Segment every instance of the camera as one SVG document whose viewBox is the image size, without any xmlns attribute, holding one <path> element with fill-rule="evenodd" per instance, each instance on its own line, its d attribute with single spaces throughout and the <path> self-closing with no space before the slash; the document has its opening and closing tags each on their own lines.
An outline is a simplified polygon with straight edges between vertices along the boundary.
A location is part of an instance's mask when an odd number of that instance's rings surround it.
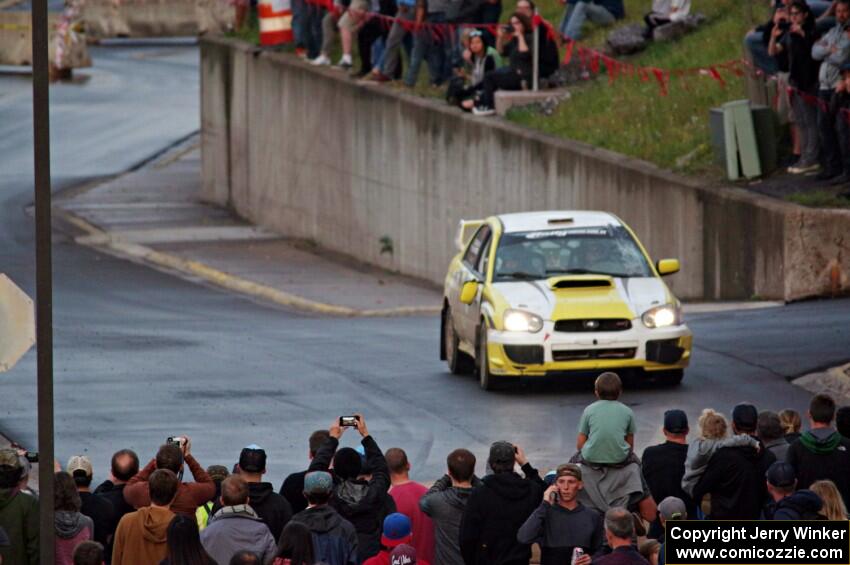
<svg viewBox="0 0 850 565">
<path fill-rule="evenodd" d="M 38 463 L 39 461 L 39 454 L 36 452 L 31 452 L 27 451 L 24 456 L 30 463 Z"/>
<path fill-rule="evenodd" d="M 512 33 L 513 31 L 513 29 L 511 25 L 510 24 L 506 24 L 502 26 L 502 30 L 506 33 Z"/>
<path fill-rule="evenodd" d="M 788 31 L 791 27 L 791 22 L 786 20 L 783 20 L 779 22 L 778 26 L 780 30 L 784 31 Z"/>
<path fill-rule="evenodd" d="M 182 449 L 186 442 L 185 438 L 180 436 L 167 437 L 166 444 L 171 445 L 176 445 Z"/>
<path fill-rule="evenodd" d="M 339 427 L 356 427 L 360 420 L 359 416 L 341 416 L 339 419 Z"/>
</svg>

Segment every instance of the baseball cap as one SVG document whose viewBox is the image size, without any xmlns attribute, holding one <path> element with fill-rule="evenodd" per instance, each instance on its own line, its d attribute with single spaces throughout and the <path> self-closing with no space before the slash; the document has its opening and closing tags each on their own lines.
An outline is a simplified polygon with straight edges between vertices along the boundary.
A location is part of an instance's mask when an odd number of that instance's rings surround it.
<svg viewBox="0 0 850 565">
<path fill-rule="evenodd" d="M 398 546 L 391 552 L 389 565 L 411 565 L 417 563 L 417 557 L 415 549 L 410 545 L 406 544 L 402 544 Z"/>
<path fill-rule="evenodd" d="M 682 520 L 687 519 L 687 510 L 683 501 L 679 498 L 671 496 L 667 496 L 658 506 L 658 513 L 666 520 Z"/>
<path fill-rule="evenodd" d="M 687 416 L 685 412 L 679 409 L 672 409 L 664 412 L 664 429 L 669 432 L 675 434 L 685 433 L 689 428 Z"/>
<path fill-rule="evenodd" d="M 578 465 L 571 463 L 567 463 L 559 466 L 556 471 L 556 477 L 567 476 L 571 476 L 581 481 L 582 479 L 582 473 L 581 469 Z"/>
<path fill-rule="evenodd" d="M 775 487 L 792 487 L 795 483 L 796 479 L 794 469 L 790 464 L 784 461 L 775 461 L 768 469 L 766 473 L 766 478 L 768 483 Z"/>
<path fill-rule="evenodd" d="M 410 542 L 412 537 L 411 526 L 411 521 L 406 515 L 399 513 L 394 513 L 387 516 L 384 521 L 381 543 L 384 547 L 391 548 Z"/>
<path fill-rule="evenodd" d="M 76 455 L 71 457 L 68 461 L 66 469 L 69 474 L 73 475 L 78 471 L 84 471 L 86 476 L 89 477 L 93 475 L 93 468 L 90 459 L 86 456 L 80 455 Z"/>
<path fill-rule="evenodd" d="M 5 449 L 0 449 L 0 466 L 6 466 L 14 468 L 12 469 L 17 469 L 21 468 L 19 457 L 16 451 L 8 448 L 3 448 Z"/>
<path fill-rule="evenodd" d="M 264 471 L 266 467 L 266 452 L 259 446 L 255 444 L 252 444 L 242 449 L 239 459 L 239 467 L 240 469 L 250 473 L 259 473 Z"/>
<path fill-rule="evenodd" d="M 332 492 L 333 484 L 332 477 L 329 472 L 321 471 L 314 471 L 306 474 L 304 481 L 304 493 L 309 494 L 326 494 Z"/>
<path fill-rule="evenodd" d="M 496 441 L 491 445 L 488 460 L 491 465 L 494 463 L 513 463 L 516 457 L 516 453 L 514 445 L 505 441 Z"/>
<path fill-rule="evenodd" d="M 735 426 L 739 431 L 755 431 L 757 427 L 758 417 L 758 411 L 754 405 L 747 403 L 740 403 L 733 408 L 732 415 L 732 419 Z"/>
</svg>

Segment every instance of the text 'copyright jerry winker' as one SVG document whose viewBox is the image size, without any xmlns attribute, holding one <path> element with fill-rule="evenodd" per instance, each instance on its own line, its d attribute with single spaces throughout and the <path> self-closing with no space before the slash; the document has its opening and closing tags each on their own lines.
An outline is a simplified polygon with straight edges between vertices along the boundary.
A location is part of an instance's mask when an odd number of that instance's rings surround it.
<svg viewBox="0 0 850 565">
<path fill-rule="evenodd" d="M 850 564 L 850 535 L 847 521 L 669 521 L 666 525 L 665 548 L 665 562 L 670 565 L 692 565 L 715 564 L 745 565 L 798 564 L 815 565 Z"/>
</svg>

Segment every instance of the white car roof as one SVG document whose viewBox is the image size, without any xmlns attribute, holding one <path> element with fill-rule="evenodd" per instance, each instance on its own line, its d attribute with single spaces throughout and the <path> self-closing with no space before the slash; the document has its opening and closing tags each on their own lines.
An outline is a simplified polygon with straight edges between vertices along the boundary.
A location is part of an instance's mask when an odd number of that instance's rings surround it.
<svg viewBox="0 0 850 565">
<path fill-rule="evenodd" d="M 503 223 L 504 233 L 546 230 L 556 229 L 560 227 L 599 227 L 612 225 L 617 226 L 622 225 L 621 221 L 615 216 L 607 212 L 591 211 L 574 211 L 565 210 L 561 211 L 547 211 L 503 214 L 496 217 Z M 562 221 L 568 219 L 572 221 Z"/>
</svg>

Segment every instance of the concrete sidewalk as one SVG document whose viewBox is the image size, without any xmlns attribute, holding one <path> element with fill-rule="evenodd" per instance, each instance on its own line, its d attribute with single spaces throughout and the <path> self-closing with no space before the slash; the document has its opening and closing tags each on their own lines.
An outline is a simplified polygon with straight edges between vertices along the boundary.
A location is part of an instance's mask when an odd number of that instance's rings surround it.
<svg viewBox="0 0 850 565">
<path fill-rule="evenodd" d="M 279 305 L 327 315 L 348 316 L 388 316 L 438 313 L 441 295 L 438 289 L 421 282 L 318 249 L 308 242 L 285 239 L 276 234 L 246 223 L 225 210 L 200 201 L 200 151 L 197 136 L 139 169 L 98 185 L 59 195 L 55 203 L 56 215 L 76 228 L 76 242 L 125 258 Z"/>
</svg>

